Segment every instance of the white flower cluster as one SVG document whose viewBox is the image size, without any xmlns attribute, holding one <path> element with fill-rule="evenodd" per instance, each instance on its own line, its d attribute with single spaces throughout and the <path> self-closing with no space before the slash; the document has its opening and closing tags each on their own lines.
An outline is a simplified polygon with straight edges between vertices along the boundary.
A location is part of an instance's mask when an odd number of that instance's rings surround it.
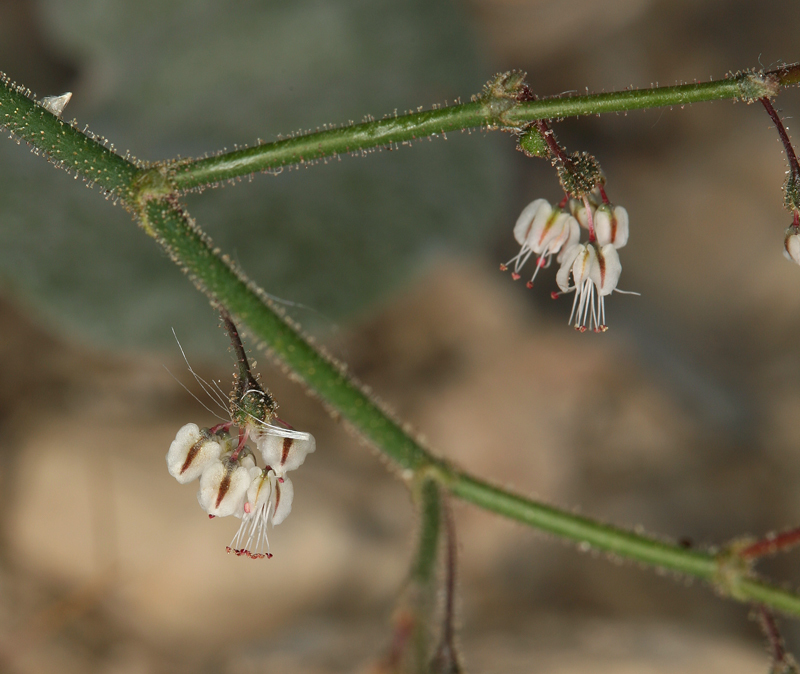
<svg viewBox="0 0 800 674">
<path fill-rule="evenodd" d="M 285 473 L 296 469 L 304 462 L 306 455 L 316 450 L 313 435 L 266 424 L 251 426 L 241 432 L 238 439 L 231 437 L 229 432 L 234 423 L 228 422 L 210 429 L 200 429 L 196 424 L 188 423 L 179 430 L 166 455 L 166 460 L 169 472 L 181 484 L 200 478 L 197 499 L 210 518 L 233 515 L 243 520 L 227 551 L 257 559 L 271 556 L 267 534 L 268 525 L 280 524 L 291 512 L 294 486 Z M 265 465 L 264 469 L 258 467 L 253 450 L 245 443 L 251 437 Z"/>
<path fill-rule="evenodd" d="M 628 243 L 629 223 L 627 211 L 623 207 L 610 204 L 601 188 L 581 200 L 566 198 L 554 208 L 544 199 L 536 199 L 523 210 L 514 227 L 514 237 L 521 246 L 520 252 L 500 268 L 505 272 L 513 263 L 512 278 L 520 279 L 520 270 L 532 255 L 537 255 L 535 272 L 526 285 L 531 288 L 539 269 L 549 266 L 553 255 L 561 266 L 555 278 L 561 291 L 553 296 L 576 291 L 571 314 L 568 322 L 581 332 L 592 329 L 596 332 L 606 331 L 604 297 L 616 289 L 621 270 L 621 266 L 617 250 Z M 588 242 L 580 243 L 580 227 L 588 230 Z"/>
</svg>

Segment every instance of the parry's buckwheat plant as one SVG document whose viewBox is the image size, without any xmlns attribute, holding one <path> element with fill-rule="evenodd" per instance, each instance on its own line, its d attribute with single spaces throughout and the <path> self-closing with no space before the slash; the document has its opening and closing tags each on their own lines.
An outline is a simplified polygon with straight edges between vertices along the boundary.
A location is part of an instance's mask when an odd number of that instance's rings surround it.
<svg viewBox="0 0 800 674">
<path fill-rule="evenodd" d="M 519 495 L 458 469 L 422 444 L 334 360 L 304 337 L 274 302 L 222 253 L 189 215 L 179 197 L 187 191 L 239 177 L 345 153 L 387 146 L 462 129 L 499 129 L 512 133 L 527 156 L 549 158 L 565 197 L 554 207 L 539 197 L 523 210 L 512 230 L 521 251 L 502 266 L 517 280 L 528 258 L 536 256 L 529 287 L 554 256 L 560 266 L 555 278 L 561 294 L 575 292 L 568 322 L 581 332 L 607 330 L 605 298 L 616 290 L 622 269 L 618 251 L 628 243 L 628 211 L 609 202 L 599 162 L 587 152 L 566 153 L 554 136 L 551 119 L 724 99 L 763 104 L 778 129 L 791 167 L 784 194 L 794 221 L 784 236 L 787 256 L 800 264 L 800 169 L 789 139 L 771 102 L 783 88 L 800 83 L 800 63 L 763 72 L 749 71 L 702 83 L 608 93 L 536 98 L 519 71 L 499 74 L 468 102 L 321 131 L 192 160 L 184 159 L 150 165 L 121 155 L 62 115 L 71 94 L 40 98 L 3 76 L 0 87 L 0 124 L 14 137 L 25 141 L 55 165 L 85 179 L 127 210 L 221 313 L 237 357 L 238 371 L 228 402 L 229 419 L 208 429 L 189 423 L 179 429 L 166 455 L 169 473 L 181 484 L 199 479 L 198 502 L 209 517 L 237 516 L 242 522 L 227 550 L 252 558 L 270 557 L 268 527 L 282 522 L 291 511 L 294 489 L 287 473 L 297 469 L 316 447 L 312 435 L 291 429 L 276 417 L 276 402 L 253 374 L 232 317 L 236 318 L 339 417 L 343 419 L 398 467 L 420 510 L 420 535 L 409 583 L 395 627 L 395 647 L 385 663 L 389 670 L 461 672 L 454 632 L 455 531 L 447 500 L 459 499 L 594 550 L 704 581 L 722 596 L 754 606 L 770 642 L 776 667 L 794 665 L 781 649 L 772 611 L 800 617 L 800 595 L 759 577 L 753 566 L 760 557 L 798 545 L 797 529 L 758 540 L 738 539 L 718 551 L 688 547 L 617 527 Z M 441 528 L 447 541 L 444 557 L 446 599 L 437 647 L 426 636 L 437 610 L 435 600 Z"/>
</svg>

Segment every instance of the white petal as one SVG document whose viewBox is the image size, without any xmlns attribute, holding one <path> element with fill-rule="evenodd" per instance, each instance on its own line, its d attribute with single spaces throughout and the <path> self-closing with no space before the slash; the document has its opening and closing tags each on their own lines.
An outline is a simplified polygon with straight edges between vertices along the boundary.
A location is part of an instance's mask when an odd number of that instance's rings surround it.
<svg viewBox="0 0 800 674">
<path fill-rule="evenodd" d="M 253 512 L 267 500 L 270 498 L 272 491 L 272 483 L 269 476 L 262 470 L 258 468 L 252 468 L 250 474 L 253 479 L 247 491 L 247 499 L 251 506 L 251 512 Z"/>
<path fill-rule="evenodd" d="M 594 245 L 589 244 L 582 247 L 575 259 L 572 266 L 572 274 L 575 285 L 579 288 L 587 278 L 591 278 L 592 270 L 597 264 L 597 257 L 596 250 Z"/>
<path fill-rule="evenodd" d="M 568 245 L 572 238 L 573 232 L 578 232 L 575 242 L 579 236 L 579 227 L 577 222 L 573 216 L 566 212 L 562 211 L 561 212 L 552 228 L 554 234 L 547 243 L 547 254 L 551 254 L 558 253 L 564 245 Z"/>
<path fill-rule="evenodd" d="M 791 227 L 786 230 L 785 245 L 785 253 L 787 258 L 800 265 L 800 234 L 796 232 L 794 227 Z"/>
<path fill-rule="evenodd" d="M 569 210 L 579 223 L 581 227 L 588 229 L 588 215 L 583 200 L 573 198 L 569 200 Z M 594 213 L 594 208 L 592 207 L 592 213 Z M 592 205 L 590 200 L 590 207 Z"/>
<path fill-rule="evenodd" d="M 627 211 L 622 206 L 617 206 L 613 208 L 608 204 L 603 204 L 596 209 L 594 224 L 597 241 L 600 246 L 604 246 L 610 243 L 616 248 L 621 248 L 627 243 L 629 231 Z"/>
<path fill-rule="evenodd" d="M 257 439 L 257 445 L 262 454 L 265 463 L 281 476 L 288 471 L 297 469 L 304 462 L 306 455 L 315 451 L 315 440 L 313 436 L 306 433 L 304 438 L 281 437 L 273 434 L 260 435 Z"/>
<path fill-rule="evenodd" d="M 551 254 L 557 252 L 563 244 L 564 239 L 568 236 L 568 221 L 573 217 L 560 209 L 554 209 L 548 218 L 536 219 L 528 241 L 528 246 L 538 254 Z"/>
<path fill-rule="evenodd" d="M 557 257 L 557 262 L 562 263 L 566 256 L 567 251 L 576 244 L 579 244 L 580 234 L 580 227 L 578 222 L 574 217 L 570 217 L 567 221 L 565 229 L 566 233 L 566 237 L 561 246 L 560 251 Z"/>
<path fill-rule="evenodd" d="M 292 483 L 289 478 L 283 478 L 283 482 L 275 481 L 273 488 L 273 514 L 271 518 L 273 525 L 279 524 L 289 515 L 291 511 L 294 492 Z"/>
<path fill-rule="evenodd" d="M 613 244 L 607 244 L 597 251 L 596 256 L 596 260 L 590 272 L 590 277 L 597 288 L 599 295 L 604 296 L 609 294 L 616 288 L 621 272 L 621 265 L 617 251 Z"/>
<path fill-rule="evenodd" d="M 629 235 L 629 217 L 626 209 L 621 206 L 615 206 L 614 213 L 617 219 L 617 234 L 616 239 L 612 242 L 615 248 L 619 249 L 627 244 Z"/>
<path fill-rule="evenodd" d="M 252 477 L 248 469 L 233 462 L 227 460 L 213 463 L 204 470 L 200 479 L 200 486 L 197 497 L 202 508 L 210 515 L 221 517 L 236 514 L 243 509 L 247 491 L 252 481 Z"/>
<path fill-rule="evenodd" d="M 529 235 L 534 219 L 540 211 L 545 212 L 549 215 L 552 208 L 547 200 L 543 199 L 537 199 L 526 206 L 521 213 L 514 227 L 514 236 L 516 241 L 522 246 Z"/>
<path fill-rule="evenodd" d="M 548 209 L 540 208 L 535 217 L 527 239 L 527 244 L 529 248 L 535 252 L 540 254 L 547 250 L 550 241 L 560 233 L 561 229 L 559 219 L 563 213 L 559 208 L 554 209 L 550 208 L 548 203 Z"/>
<path fill-rule="evenodd" d="M 191 423 L 185 425 L 179 430 L 166 455 L 166 460 L 169 472 L 179 483 L 184 484 L 197 479 L 208 465 L 219 458 L 222 450 L 221 445 L 206 432 L 200 430 L 196 424 Z"/>
<path fill-rule="evenodd" d="M 556 276 L 556 283 L 563 292 L 570 291 L 569 278 L 572 266 L 579 253 L 586 247 L 582 244 L 576 244 L 566 249 L 559 257 L 561 258 L 561 266 Z"/>
</svg>

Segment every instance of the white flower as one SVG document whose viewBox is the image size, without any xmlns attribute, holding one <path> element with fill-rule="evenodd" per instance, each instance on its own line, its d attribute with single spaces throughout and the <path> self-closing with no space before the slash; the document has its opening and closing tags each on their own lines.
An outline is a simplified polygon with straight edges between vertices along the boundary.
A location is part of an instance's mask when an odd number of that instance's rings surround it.
<svg viewBox="0 0 800 674">
<path fill-rule="evenodd" d="M 184 484 L 197 479 L 208 465 L 219 458 L 223 450 L 222 446 L 212 434 L 206 429 L 199 429 L 196 424 L 190 423 L 185 425 L 179 430 L 166 455 L 166 460 L 169 472 L 179 483 Z"/>
<path fill-rule="evenodd" d="M 800 265 L 800 226 L 794 224 L 786 230 L 784 243 L 785 247 L 784 255 L 788 259 Z"/>
<path fill-rule="evenodd" d="M 604 297 L 616 289 L 621 270 L 621 266 L 617 252 L 611 243 L 601 246 L 595 242 L 573 245 L 565 254 L 556 279 L 559 286 L 564 293 L 575 290 L 576 294 L 568 323 L 575 317 L 575 328 L 583 333 L 588 328 L 600 333 L 606 330 L 604 307 Z M 568 285 L 571 273 L 574 285 Z"/>
<path fill-rule="evenodd" d="M 514 227 L 514 237 L 521 246 L 520 252 L 513 258 L 501 266 L 501 270 L 505 270 L 513 263 L 512 279 L 517 280 L 521 277 L 519 272 L 532 254 L 538 254 L 534 273 L 527 286 L 532 288 L 534 279 L 542 267 L 549 265 L 551 256 L 564 250 L 573 243 L 577 243 L 580 235 L 580 230 L 577 220 L 559 207 L 554 208 L 544 199 L 537 199 L 524 208 Z"/>
<path fill-rule="evenodd" d="M 307 454 L 315 452 L 315 440 L 312 434 L 280 429 L 281 435 L 276 434 L 275 429 L 270 429 L 254 437 L 257 446 L 261 453 L 267 467 L 272 469 L 279 478 L 283 478 L 286 472 L 297 469 L 304 461 Z"/>
<path fill-rule="evenodd" d="M 197 498 L 202 508 L 212 517 L 223 517 L 243 512 L 247 491 L 253 479 L 250 470 L 256 464 L 249 452 L 237 458 L 227 455 L 220 460 L 210 463 L 202 473 Z"/>
<path fill-rule="evenodd" d="M 293 486 L 289 478 L 279 479 L 274 472 L 254 468 L 250 470 L 252 481 L 247 491 L 247 500 L 244 505 L 241 525 L 227 549 L 240 556 L 245 555 L 253 559 L 271 557 L 268 538 L 268 526 L 280 524 L 290 513 L 293 499 Z"/>
<path fill-rule="evenodd" d="M 621 206 L 613 206 L 609 203 L 604 203 L 597 207 L 594 213 L 594 229 L 597 241 L 601 247 L 611 243 L 617 250 L 627 244 L 629 232 L 629 221 L 628 214 L 625 208 Z"/>
</svg>

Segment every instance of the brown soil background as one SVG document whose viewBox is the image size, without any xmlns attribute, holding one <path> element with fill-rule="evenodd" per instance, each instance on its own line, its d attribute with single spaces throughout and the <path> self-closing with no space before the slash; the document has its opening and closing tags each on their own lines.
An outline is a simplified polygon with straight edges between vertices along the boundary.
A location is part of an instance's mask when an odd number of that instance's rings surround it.
<svg viewBox="0 0 800 674">
<path fill-rule="evenodd" d="M 798 524 L 800 373 L 800 270 L 781 258 L 782 232 L 790 219 L 780 206 L 784 165 L 774 131 L 760 108 L 721 103 L 563 123 L 558 132 L 568 147 L 597 153 L 609 178 L 610 195 L 631 212 L 631 243 L 622 253 L 622 286 L 643 295 L 609 299 L 609 334 L 579 336 L 565 326 L 569 302 L 550 303 L 548 277 L 531 293 L 495 270 L 512 252 L 511 222 L 499 222 L 496 248 L 472 259 L 437 259 L 392 298 L 330 339 L 331 349 L 441 453 L 471 471 L 527 494 L 616 523 L 708 545 Z M 414 515 L 404 487 L 374 454 L 366 450 L 261 355 L 259 367 L 292 424 L 315 433 L 319 448 L 295 478 L 296 502 L 291 516 L 271 537 L 275 558 L 261 564 L 224 555 L 235 523 L 208 519 L 197 507 L 192 486 L 177 486 L 164 469 L 164 454 L 178 427 L 211 420 L 162 367 L 189 379 L 175 357 L 101 353 L 61 340 L 10 294 L 0 302 L 0 504 L 0 670 L 14 672 L 369 672 L 389 642 L 392 607 L 404 581 L 413 543 Z M 459 542 L 459 619 L 463 659 L 474 672 L 761 672 L 769 668 L 758 631 L 744 606 L 719 599 L 709 589 L 589 554 L 455 502 Z M 535 90 L 548 94 L 601 81 L 609 88 L 691 80 L 781 59 L 798 60 L 792 42 L 800 16 L 797 3 L 704 2 L 475 0 L 466 5 L 478 40 L 497 70 L 524 67 Z M 553 180 L 548 166 L 518 157 L 516 211 Z M 20 81 L 38 68 L 58 82 L 64 75 L 32 38 L 18 44 Z M 798 586 L 798 555 L 763 562 L 763 571 Z M 4 25 L 32 28 L 26 2 L 0 2 Z M 226 380 L 231 366 L 223 353 L 217 361 L 192 363 L 202 375 Z M 788 117 L 800 107 L 797 91 L 781 95 L 780 106 Z M 782 622 L 790 646 L 800 643 L 797 624 Z M 0 54 L 12 51 L 14 31 L 8 30 Z"/>
</svg>

